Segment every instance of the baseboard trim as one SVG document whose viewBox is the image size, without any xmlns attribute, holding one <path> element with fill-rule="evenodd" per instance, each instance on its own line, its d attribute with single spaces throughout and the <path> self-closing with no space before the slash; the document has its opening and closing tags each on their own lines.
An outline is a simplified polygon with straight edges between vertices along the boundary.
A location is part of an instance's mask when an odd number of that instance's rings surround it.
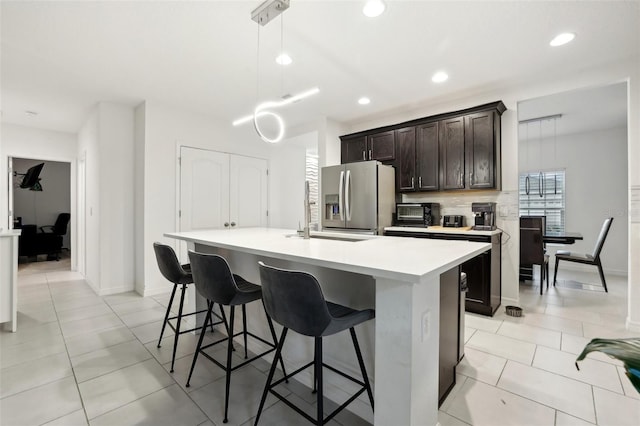
<svg viewBox="0 0 640 426">
<path fill-rule="evenodd" d="M 638 321 L 632 321 L 629 316 L 626 319 L 626 328 L 630 331 L 636 332 L 640 332 L 640 322 Z"/>
<path fill-rule="evenodd" d="M 503 307 L 509 305 L 519 306 L 519 297 L 518 299 L 508 298 L 503 297 L 502 299 L 501 297 L 501 307 Z"/>
<path fill-rule="evenodd" d="M 137 288 L 135 289 L 138 293 L 142 294 L 143 297 L 156 296 L 165 293 L 170 292 L 172 287 L 169 285 L 161 285 L 163 286 L 154 287 L 150 288 L 148 287 L 144 287 L 141 292 L 141 290 Z M 172 283 L 167 283 L 170 284 Z"/>
<path fill-rule="evenodd" d="M 97 292 L 99 296 L 106 296 L 116 294 L 133 291 L 135 290 L 133 286 L 122 286 L 118 287 L 112 287 L 98 290 Z"/>
</svg>

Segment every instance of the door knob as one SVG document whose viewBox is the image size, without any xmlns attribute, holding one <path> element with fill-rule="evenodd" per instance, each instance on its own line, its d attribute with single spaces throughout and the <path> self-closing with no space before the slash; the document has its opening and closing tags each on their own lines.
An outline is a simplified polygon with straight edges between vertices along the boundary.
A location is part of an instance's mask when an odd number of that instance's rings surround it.
<svg viewBox="0 0 640 426">
<path fill-rule="evenodd" d="M 231 222 L 231 226 L 233 227 L 237 225 L 236 224 L 235 222 Z"/>
<path fill-rule="evenodd" d="M 225 222 L 224 225 L 224 227 L 229 227 L 229 223 L 227 222 Z"/>
</svg>

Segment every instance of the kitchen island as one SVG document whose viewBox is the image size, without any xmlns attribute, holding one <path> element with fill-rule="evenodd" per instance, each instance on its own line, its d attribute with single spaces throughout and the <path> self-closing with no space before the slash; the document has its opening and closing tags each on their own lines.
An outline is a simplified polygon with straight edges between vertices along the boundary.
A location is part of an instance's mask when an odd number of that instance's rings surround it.
<svg viewBox="0 0 640 426">
<path fill-rule="evenodd" d="M 374 330 L 364 324 L 357 332 L 365 334 L 362 345 L 365 362 L 373 356 L 373 370 L 368 365 L 368 371 L 374 375 L 376 407 L 374 418 L 374 425 L 437 425 L 438 399 L 440 275 L 491 248 L 487 243 L 327 233 L 317 233 L 307 240 L 298 237 L 295 231 L 269 228 L 241 228 L 229 230 L 205 230 L 164 234 L 168 237 L 186 241 L 189 248 L 203 252 L 218 253 L 227 259 L 233 271 L 256 283 L 260 282 L 257 262 L 261 260 L 273 266 L 309 271 L 318 278 L 327 299 L 359 309 L 375 306 L 376 314 Z M 354 362 L 354 354 L 341 348 L 350 347 L 339 340 L 332 347 L 326 346 L 329 357 L 346 366 Z M 307 357 L 310 353 L 297 344 L 293 344 L 298 353 L 289 353 L 287 361 L 294 362 Z M 251 315 L 260 315 L 259 311 L 254 309 Z M 267 336 L 269 330 L 258 330 Z"/>
</svg>

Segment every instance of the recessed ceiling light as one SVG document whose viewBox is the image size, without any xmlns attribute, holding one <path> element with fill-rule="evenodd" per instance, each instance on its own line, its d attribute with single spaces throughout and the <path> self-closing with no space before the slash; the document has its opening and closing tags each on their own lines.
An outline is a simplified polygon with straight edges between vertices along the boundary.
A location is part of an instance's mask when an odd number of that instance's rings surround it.
<svg viewBox="0 0 640 426">
<path fill-rule="evenodd" d="M 437 83 L 441 83 L 447 80 L 448 78 L 448 74 L 443 71 L 437 71 L 432 77 L 432 82 Z"/>
<path fill-rule="evenodd" d="M 30 116 L 37 116 L 38 114 L 38 112 L 31 110 L 26 110 L 25 113 Z"/>
<path fill-rule="evenodd" d="M 376 17 L 382 14 L 386 7 L 385 3 L 381 0 L 368 0 L 365 4 L 362 11 L 365 16 L 370 17 Z"/>
<path fill-rule="evenodd" d="M 566 33 L 562 33 L 558 35 L 551 40 L 549 44 L 554 47 L 560 46 L 568 43 L 574 39 L 576 34 L 568 32 Z"/>
<path fill-rule="evenodd" d="M 358 101 L 359 104 L 362 105 L 366 105 L 370 103 L 371 102 L 369 98 L 367 97 L 361 97 Z"/>
<path fill-rule="evenodd" d="M 276 61 L 278 64 L 283 65 L 288 65 L 292 63 L 292 59 L 288 54 L 284 52 L 277 56 Z"/>
</svg>

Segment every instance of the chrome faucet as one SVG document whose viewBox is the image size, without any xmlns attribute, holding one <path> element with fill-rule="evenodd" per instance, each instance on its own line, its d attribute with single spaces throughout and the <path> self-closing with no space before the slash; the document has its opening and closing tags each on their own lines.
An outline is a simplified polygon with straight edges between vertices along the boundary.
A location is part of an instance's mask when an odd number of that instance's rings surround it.
<svg viewBox="0 0 640 426">
<path fill-rule="evenodd" d="M 305 196 L 304 203 L 305 221 L 305 225 L 303 229 L 303 239 L 310 239 L 310 234 L 311 212 L 311 205 L 314 205 L 316 203 L 310 201 L 310 191 L 309 182 L 308 179 L 305 183 Z"/>
</svg>

